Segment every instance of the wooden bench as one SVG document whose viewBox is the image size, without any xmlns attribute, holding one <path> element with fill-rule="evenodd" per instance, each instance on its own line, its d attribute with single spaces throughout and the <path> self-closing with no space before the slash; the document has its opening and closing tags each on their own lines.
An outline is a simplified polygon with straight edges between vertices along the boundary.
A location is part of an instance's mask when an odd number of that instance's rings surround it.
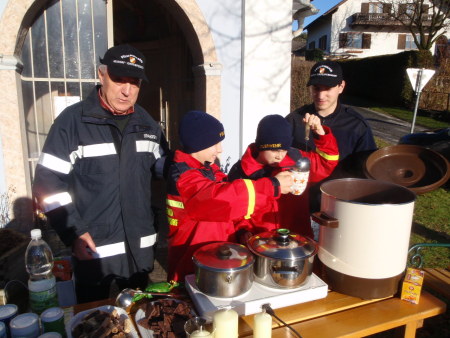
<svg viewBox="0 0 450 338">
<path fill-rule="evenodd" d="M 450 267 L 446 268 L 423 268 L 424 262 L 420 250 L 426 247 L 432 248 L 433 247 L 445 247 L 450 248 L 450 243 L 441 243 L 437 244 L 433 243 L 419 243 L 412 246 L 409 250 L 410 257 L 409 264 L 412 267 L 424 270 L 425 271 L 424 284 L 424 288 L 430 289 L 435 291 L 444 296 L 445 298 L 450 299 Z"/>
<path fill-rule="evenodd" d="M 424 287 L 434 290 L 445 297 L 445 298 L 450 299 L 450 272 L 448 269 L 440 268 L 422 268 L 425 272 Z"/>
</svg>

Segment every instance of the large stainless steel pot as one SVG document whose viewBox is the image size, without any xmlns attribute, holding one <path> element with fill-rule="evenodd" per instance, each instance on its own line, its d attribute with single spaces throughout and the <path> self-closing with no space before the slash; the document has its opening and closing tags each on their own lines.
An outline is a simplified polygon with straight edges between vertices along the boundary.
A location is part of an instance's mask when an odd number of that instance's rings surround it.
<svg viewBox="0 0 450 338">
<path fill-rule="evenodd" d="M 312 272 L 313 261 L 318 249 L 317 244 L 311 239 L 292 233 L 287 229 L 278 229 L 272 231 L 261 233 L 251 237 L 248 241 L 248 247 L 254 253 L 256 258 L 254 268 L 255 280 L 264 285 L 275 288 L 287 289 L 299 287 L 307 282 Z"/>
<path fill-rule="evenodd" d="M 253 272 L 254 257 L 251 253 L 245 246 L 234 243 L 226 242 L 218 242 L 205 245 L 197 250 L 193 256 L 193 260 L 196 267 L 196 283 L 200 291 L 209 296 L 225 298 L 235 297 L 245 293 L 251 288 L 254 279 Z"/>
<path fill-rule="evenodd" d="M 324 265 L 325 279 L 331 289 L 349 295 L 367 299 L 387 297 L 396 293 L 406 265 L 414 205 L 416 195 L 407 188 L 392 183 L 366 179 L 340 179 L 328 181 L 321 185 L 321 212 L 313 214 L 312 218 L 321 225 L 319 237 L 319 250 L 318 257 Z"/>
</svg>

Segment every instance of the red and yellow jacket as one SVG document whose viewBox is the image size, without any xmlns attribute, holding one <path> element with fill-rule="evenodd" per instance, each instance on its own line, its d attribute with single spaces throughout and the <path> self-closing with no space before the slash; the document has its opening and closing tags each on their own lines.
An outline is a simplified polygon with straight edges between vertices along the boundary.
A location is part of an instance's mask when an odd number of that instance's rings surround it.
<svg viewBox="0 0 450 338">
<path fill-rule="evenodd" d="M 314 140 L 316 147 L 314 151 L 307 152 L 294 148 L 290 148 L 285 158 L 280 162 L 278 167 L 273 167 L 265 166 L 256 160 L 258 153 L 256 146 L 252 144 L 248 147 L 241 160 L 234 164 L 231 169 L 228 177 L 230 181 L 237 179 L 248 178 L 254 180 L 263 177 L 272 177 L 284 170 L 289 170 L 296 162 L 299 158 L 304 157 L 309 158 L 311 164 L 308 182 L 308 186 L 318 182 L 330 175 L 338 163 L 339 157 L 337 142 L 329 127 L 323 126 L 326 134 L 321 136 L 315 135 Z M 268 205 L 265 209 L 253 214 L 250 220 L 245 220 L 237 225 L 238 228 L 244 228 L 255 234 L 283 227 L 302 235 L 312 237 L 313 235 L 310 223 L 308 187 L 303 194 L 298 196 L 297 195 L 287 194 L 281 196 L 274 205 Z"/>
<path fill-rule="evenodd" d="M 242 218 L 248 219 L 254 214 L 274 203 L 279 197 L 278 181 L 273 178 L 264 178 L 257 180 L 236 180 L 231 183 L 227 181 L 227 175 L 223 173 L 217 165 L 202 164 L 190 155 L 180 151 L 175 151 L 174 162 L 169 170 L 167 193 L 167 210 L 169 229 L 168 280 L 183 281 L 186 274 L 194 273 L 192 256 L 196 249 L 208 243 L 220 241 L 235 241 L 235 229 L 233 222 Z"/>
</svg>

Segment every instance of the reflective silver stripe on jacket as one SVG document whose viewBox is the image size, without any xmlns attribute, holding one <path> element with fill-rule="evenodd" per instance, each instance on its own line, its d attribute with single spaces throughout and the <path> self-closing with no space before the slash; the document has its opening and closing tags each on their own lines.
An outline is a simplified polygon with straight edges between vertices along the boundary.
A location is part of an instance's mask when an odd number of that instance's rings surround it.
<svg viewBox="0 0 450 338">
<path fill-rule="evenodd" d="M 97 252 L 92 254 L 94 258 L 104 258 L 122 254 L 125 254 L 125 242 L 117 242 L 119 243 L 110 244 L 96 247 Z M 140 238 L 140 248 L 144 248 L 152 246 L 156 243 L 157 234 L 154 234 Z"/>
<path fill-rule="evenodd" d="M 125 244 L 124 242 L 120 242 L 118 243 L 110 244 L 102 246 L 97 246 L 96 248 L 97 252 L 96 253 L 92 252 L 92 256 L 95 258 L 102 258 L 109 257 L 121 254 L 125 254 Z"/>
<path fill-rule="evenodd" d="M 53 155 L 46 153 L 41 153 L 38 163 L 51 170 L 59 172 L 65 174 L 69 174 L 72 169 L 74 164 L 78 158 L 97 157 L 110 155 L 117 154 L 113 143 L 103 143 L 101 144 L 95 144 L 91 145 L 79 146 L 77 150 L 73 151 L 69 156 L 70 162 L 61 159 Z"/>
<path fill-rule="evenodd" d="M 161 157 L 160 150 L 160 146 L 158 143 L 148 140 L 137 140 L 136 143 L 136 151 L 139 152 L 149 152 L 154 154 L 156 160 L 157 159 Z"/>
<path fill-rule="evenodd" d="M 47 196 L 47 197 L 43 199 L 43 206 L 44 212 L 48 212 L 57 208 L 68 204 L 72 202 L 71 195 L 67 192 L 61 192 L 63 193 L 58 193 L 53 195 Z"/>
<path fill-rule="evenodd" d="M 96 144 L 81 146 L 79 146 L 77 150 L 72 152 L 70 156 L 71 163 L 74 164 L 77 158 L 97 157 L 117 154 L 114 143 L 102 143 L 100 144 Z"/>
<path fill-rule="evenodd" d="M 144 248 L 152 246 L 156 243 L 157 238 L 157 234 L 153 234 L 148 236 L 142 237 L 141 236 L 140 243 L 140 248 Z"/>
<path fill-rule="evenodd" d="M 64 174 L 68 174 L 71 170 L 73 165 L 69 162 L 63 160 L 53 155 L 45 153 L 41 153 L 38 163 L 47 168 L 51 170 L 59 172 Z"/>
</svg>

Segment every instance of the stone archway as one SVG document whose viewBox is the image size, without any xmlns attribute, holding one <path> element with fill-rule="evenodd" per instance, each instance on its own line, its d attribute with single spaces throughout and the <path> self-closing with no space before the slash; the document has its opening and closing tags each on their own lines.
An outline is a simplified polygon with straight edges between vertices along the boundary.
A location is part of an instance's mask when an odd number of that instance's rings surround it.
<svg viewBox="0 0 450 338">
<path fill-rule="evenodd" d="M 2 37 L 0 44 L 0 81 L 5 84 L 3 93 L 2 108 L 0 115 L 0 132 L 2 149 L 4 160 L 4 173 L 6 186 L 14 187 L 16 196 L 31 196 L 30 169 L 26 157 L 27 152 L 24 131 L 22 96 L 20 81 L 21 62 L 18 57 L 20 53 L 25 35 L 37 14 L 48 1 L 42 0 L 10 0 L 5 7 L 0 23 L 0 33 Z M 213 40 L 204 16 L 195 0 L 178 0 L 166 1 L 158 0 L 171 11 L 185 30 L 188 44 L 191 48 L 194 62 L 196 105 L 220 119 L 220 80 L 221 66 L 218 62 Z"/>
</svg>

